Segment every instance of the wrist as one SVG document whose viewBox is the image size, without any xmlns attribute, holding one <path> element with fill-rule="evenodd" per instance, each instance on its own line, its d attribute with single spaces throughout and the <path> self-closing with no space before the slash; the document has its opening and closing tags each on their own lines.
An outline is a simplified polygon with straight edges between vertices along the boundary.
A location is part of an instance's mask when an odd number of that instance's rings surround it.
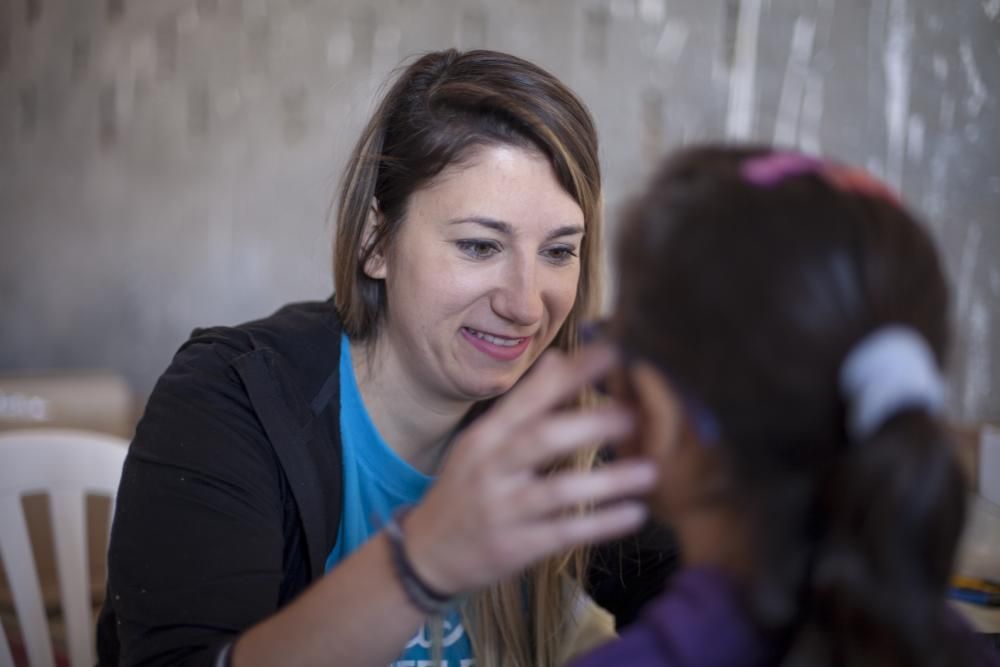
<svg viewBox="0 0 1000 667">
<path fill-rule="evenodd" d="M 421 611 L 429 615 L 442 615 L 454 607 L 457 601 L 457 591 L 438 583 L 439 579 L 428 575 L 425 567 L 418 567 L 413 558 L 412 540 L 408 538 L 403 526 L 409 512 L 404 510 L 396 512 L 385 526 L 384 530 L 389 546 L 394 571 L 401 586 L 412 604 Z"/>
<path fill-rule="evenodd" d="M 405 516 L 405 541 L 407 553 L 418 576 L 432 588 L 446 595 L 461 595 L 467 591 L 467 587 L 450 564 L 450 557 L 454 556 L 454 548 L 443 547 L 446 543 L 441 534 L 435 530 L 435 514 L 432 509 L 429 515 L 422 503 L 412 508 Z"/>
</svg>

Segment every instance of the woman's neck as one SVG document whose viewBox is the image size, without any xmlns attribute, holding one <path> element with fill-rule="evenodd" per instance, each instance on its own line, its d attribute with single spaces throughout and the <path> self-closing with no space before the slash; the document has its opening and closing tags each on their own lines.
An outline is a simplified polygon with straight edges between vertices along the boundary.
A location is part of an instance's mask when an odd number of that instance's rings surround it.
<svg viewBox="0 0 1000 667">
<path fill-rule="evenodd" d="M 472 406 L 471 402 L 444 400 L 417 386 L 391 354 L 380 353 L 379 349 L 363 343 L 350 342 L 350 350 L 355 379 L 368 414 L 383 439 L 401 458 L 418 470 L 426 474 L 436 474 L 444 457 L 452 435 L 463 417 Z"/>
</svg>

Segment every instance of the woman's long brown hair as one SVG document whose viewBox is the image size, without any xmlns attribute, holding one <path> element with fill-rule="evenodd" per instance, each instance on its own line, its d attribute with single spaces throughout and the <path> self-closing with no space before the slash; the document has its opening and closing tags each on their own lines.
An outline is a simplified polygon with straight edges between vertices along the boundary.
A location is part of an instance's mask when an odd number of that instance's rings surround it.
<svg viewBox="0 0 1000 667">
<path fill-rule="evenodd" d="M 561 186 L 573 197 L 584 213 L 585 233 L 580 251 L 580 277 L 574 306 L 552 344 L 566 352 L 576 349 L 579 324 L 594 315 L 599 301 L 602 221 L 601 181 L 596 132 L 589 112 L 576 96 L 554 76 L 535 65 L 511 55 L 485 50 L 462 52 L 449 50 L 423 55 L 399 73 L 364 130 L 347 164 L 337 209 L 334 260 L 335 304 L 350 339 L 373 344 L 388 310 L 384 282 L 369 278 L 362 269 L 372 253 L 386 253 L 405 219 L 408 199 L 449 167 L 461 164 L 477 148 L 493 145 L 508 145 L 539 153 L 548 159 Z M 583 548 L 545 560 L 522 575 L 473 595 L 462 608 L 465 625 L 471 639 L 478 667 L 553 667 L 560 662 L 571 624 L 588 552 Z M 382 221 L 369 236 L 365 224 L 375 202 Z M 585 453 L 564 465 L 584 469 L 593 465 L 593 453 Z"/>
</svg>

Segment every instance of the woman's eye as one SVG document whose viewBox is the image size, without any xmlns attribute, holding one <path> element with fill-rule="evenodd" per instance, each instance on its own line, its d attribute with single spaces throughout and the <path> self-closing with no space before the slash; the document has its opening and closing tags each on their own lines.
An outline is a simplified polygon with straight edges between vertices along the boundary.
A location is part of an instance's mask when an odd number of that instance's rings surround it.
<svg viewBox="0 0 1000 667">
<path fill-rule="evenodd" d="M 481 259 L 489 257 L 499 252 L 500 248 L 495 242 L 482 240 L 461 240 L 456 244 L 461 251 L 472 258 Z"/>
<path fill-rule="evenodd" d="M 544 253 L 549 260 L 559 264 L 570 262 L 577 254 L 575 248 L 567 246 L 558 246 L 556 247 L 547 249 Z"/>
</svg>

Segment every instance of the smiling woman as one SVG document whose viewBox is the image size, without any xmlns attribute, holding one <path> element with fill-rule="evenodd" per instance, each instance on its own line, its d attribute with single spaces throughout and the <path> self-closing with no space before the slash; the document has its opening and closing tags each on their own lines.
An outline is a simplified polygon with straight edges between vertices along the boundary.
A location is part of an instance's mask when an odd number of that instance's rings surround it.
<svg viewBox="0 0 1000 667">
<path fill-rule="evenodd" d="M 577 255 L 584 236 L 584 211 L 557 182 L 550 163 L 539 152 L 506 146 L 479 147 L 466 163 L 444 171 L 432 184 L 412 194 L 405 219 L 390 248 L 369 258 L 365 276 L 383 281 L 393 315 L 382 324 L 374 354 L 355 354 L 364 375 L 372 361 L 399 384 L 420 385 L 422 399 L 464 403 L 492 398 L 510 389 L 553 340 L 574 306 L 581 268 Z"/>
<path fill-rule="evenodd" d="M 439 657 L 448 666 L 554 666 L 610 634 L 610 625 L 582 590 L 584 578 L 613 606 L 629 611 L 661 586 L 626 586 L 619 566 L 588 572 L 584 547 L 639 528 L 646 512 L 634 498 L 652 486 L 654 468 L 638 458 L 593 468 L 595 444 L 619 441 L 632 431 L 632 418 L 619 406 L 583 409 L 583 389 L 608 371 L 615 359 L 607 349 L 567 357 L 577 346 L 577 329 L 596 301 L 601 234 L 600 177 L 595 129 L 587 109 L 559 80 L 531 63 L 502 53 L 445 51 L 422 56 L 401 72 L 366 127 L 348 163 L 339 200 L 334 265 L 336 293 L 331 302 L 291 304 L 268 318 L 235 327 L 200 330 L 183 346 L 155 389 L 130 449 L 121 486 L 109 552 L 109 590 L 98 633 L 102 664 L 414 665 Z M 642 574 L 662 577 L 673 559 L 659 552 Z"/>
</svg>

